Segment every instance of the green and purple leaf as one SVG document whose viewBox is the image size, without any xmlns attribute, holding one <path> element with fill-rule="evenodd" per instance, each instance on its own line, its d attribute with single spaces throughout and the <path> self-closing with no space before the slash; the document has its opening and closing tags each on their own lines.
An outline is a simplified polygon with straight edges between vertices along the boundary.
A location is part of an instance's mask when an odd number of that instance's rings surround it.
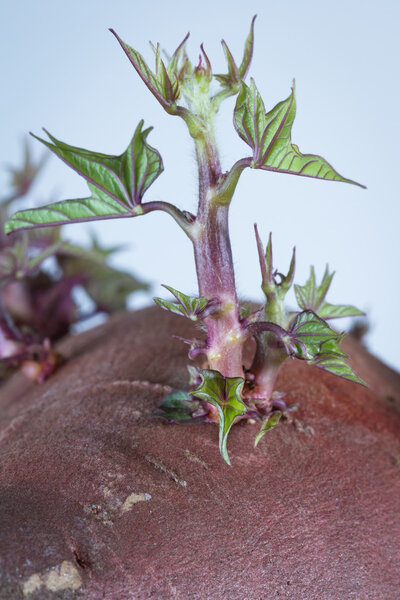
<svg viewBox="0 0 400 600">
<path fill-rule="evenodd" d="M 271 111 L 266 114 L 264 104 L 253 79 L 249 88 L 243 81 L 237 100 L 234 112 L 234 124 L 239 136 L 253 149 L 253 159 L 250 165 L 253 168 L 298 175 L 320 179 L 346 182 L 365 187 L 359 183 L 343 177 L 323 158 L 317 155 L 309 154 L 302 154 L 297 146 L 291 142 L 291 131 L 296 111 L 296 106 L 294 86 L 289 97 L 284 101 L 278 103 Z"/>
<path fill-rule="evenodd" d="M 223 75 L 221 74 L 214 76 L 221 85 L 226 88 L 232 88 L 232 91 L 237 90 L 240 83 L 247 75 L 253 55 L 254 41 L 254 24 L 256 17 L 255 15 L 252 20 L 249 34 L 245 42 L 244 53 L 240 66 L 238 67 L 231 53 L 229 48 L 224 40 L 221 41 L 228 66 L 228 73 Z"/>
<path fill-rule="evenodd" d="M 290 342 L 288 342 L 288 348 L 296 358 L 305 359 L 310 364 L 315 365 L 336 375 L 363 385 L 366 385 L 354 372 L 346 362 L 347 355 L 340 349 L 339 345 L 345 334 L 336 332 L 330 328 L 326 322 L 311 311 L 304 311 L 295 318 L 289 332 L 290 338 Z"/>
<path fill-rule="evenodd" d="M 159 44 L 156 48 L 156 70 L 154 74 L 144 60 L 140 53 L 124 42 L 122 40 L 113 29 L 110 29 L 111 33 L 115 36 L 129 60 L 147 87 L 167 112 L 171 112 L 172 108 L 180 97 L 180 92 L 179 85 L 175 71 L 176 66 L 184 49 L 184 44 L 188 36 L 184 40 L 174 53 L 172 66 L 168 69 L 161 58 Z"/>
<path fill-rule="evenodd" d="M 257 14 L 256 16 L 255 14 L 251 22 L 250 31 L 245 42 L 244 52 L 243 56 L 242 61 L 238 69 L 240 78 L 243 80 L 246 76 L 248 72 L 251 62 L 253 54 L 254 44 L 254 25 Z"/>
<path fill-rule="evenodd" d="M 167 72 L 171 80 L 174 78 L 180 82 L 181 77 L 188 71 L 186 70 L 191 70 L 190 62 L 187 56 L 185 46 L 190 34 L 188 33 L 183 40 L 179 45 L 174 52 L 172 56 L 169 60 L 167 66 Z"/>
<path fill-rule="evenodd" d="M 194 424 L 204 421 L 206 417 L 206 412 L 201 410 L 200 403 L 188 394 L 188 392 L 182 390 L 178 390 L 165 396 L 160 406 L 152 415 L 154 417 L 159 417 L 171 422 L 182 424 Z"/>
<path fill-rule="evenodd" d="M 177 302 L 170 301 L 157 297 L 153 299 L 155 303 L 163 309 L 188 318 L 195 321 L 217 311 L 219 307 L 219 302 L 215 300 L 208 300 L 203 297 L 190 297 L 166 285 L 162 285 L 175 296 Z"/>
<path fill-rule="evenodd" d="M 221 454 L 228 465 L 231 465 L 227 451 L 227 438 L 230 430 L 236 418 L 246 412 L 246 407 L 241 398 L 241 393 L 244 383 L 244 379 L 239 377 L 231 378 L 225 378 L 222 374 L 217 371 L 211 370 L 200 370 L 201 382 L 200 386 L 190 393 L 196 397 L 206 401 L 213 405 L 218 409 L 219 417 L 219 446 Z"/>
<path fill-rule="evenodd" d="M 300 308 L 304 310 L 311 310 L 323 319 L 330 319 L 353 316 L 361 316 L 366 314 L 352 305 L 333 305 L 326 302 L 325 299 L 333 278 L 334 272 L 330 273 L 327 265 L 321 284 L 317 286 L 316 281 L 314 268 L 312 265 L 310 276 L 304 286 L 296 285 L 294 287 L 297 301 Z"/>
<path fill-rule="evenodd" d="M 265 434 L 268 431 L 274 428 L 279 422 L 282 415 L 282 411 L 275 411 L 269 415 L 262 423 L 261 427 L 254 441 L 254 446 L 256 447 L 261 439 Z"/>
<path fill-rule="evenodd" d="M 297 315 L 293 321 L 289 331 L 290 340 L 289 344 L 295 356 L 299 358 L 310 360 L 321 352 L 321 346 L 331 340 L 337 340 L 338 342 L 342 339 L 343 335 L 332 330 L 326 322 L 311 311 L 303 311 Z"/>
<path fill-rule="evenodd" d="M 272 240 L 272 233 L 270 233 L 265 253 L 264 255 L 263 247 L 256 223 L 254 226 L 259 259 L 260 267 L 262 275 L 262 288 L 268 299 L 273 295 L 278 294 L 282 300 L 293 284 L 293 280 L 295 271 L 296 255 L 296 250 L 294 246 L 288 272 L 286 276 L 274 269 L 273 263 Z"/>
<path fill-rule="evenodd" d="M 91 196 L 87 198 L 67 200 L 51 204 L 41 208 L 18 211 L 7 222 L 5 226 L 6 233 L 21 229 L 104 219 L 136 216 L 142 212 L 140 205 L 144 193 L 161 173 L 164 168 L 160 154 L 145 141 L 152 128 L 142 131 L 143 123 L 141 120 L 126 151 L 119 156 L 101 154 L 65 144 L 48 134 L 53 143 L 37 138 L 85 179 L 91 192 Z"/>
<path fill-rule="evenodd" d="M 222 45 L 225 55 L 227 61 L 228 69 L 228 73 L 225 75 L 219 75 L 217 74 L 214 76 L 217 80 L 223 87 L 230 88 L 240 83 L 240 79 L 239 70 L 229 48 L 224 40 L 221 41 Z"/>
<path fill-rule="evenodd" d="M 315 357 L 315 359 L 307 362 L 342 378 L 367 386 L 367 384 L 360 378 L 357 375 L 346 361 L 347 355 L 339 355 L 336 353 L 322 352 L 321 354 Z"/>
</svg>

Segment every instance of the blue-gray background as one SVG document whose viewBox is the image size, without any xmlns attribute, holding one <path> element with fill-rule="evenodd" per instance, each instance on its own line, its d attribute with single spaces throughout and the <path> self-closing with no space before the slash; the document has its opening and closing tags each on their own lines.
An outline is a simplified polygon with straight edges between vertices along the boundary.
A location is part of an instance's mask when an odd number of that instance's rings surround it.
<svg viewBox="0 0 400 600">
<path fill-rule="evenodd" d="M 252 15 L 257 12 L 255 54 L 251 71 L 268 109 L 287 96 L 295 76 L 298 108 L 292 138 L 302 151 L 322 154 L 340 173 L 368 185 L 367 191 L 349 185 L 248 170 L 242 176 L 231 210 L 231 228 L 239 295 L 245 298 L 261 299 L 253 224 L 256 220 L 264 240 L 271 229 L 274 237 L 275 263 L 283 271 L 287 268 L 293 244 L 297 245 L 297 281 L 303 284 L 313 263 L 320 277 L 327 262 L 337 272 L 328 301 L 356 304 L 368 313 L 371 330 L 366 341 L 374 353 L 399 369 L 399 245 L 398 158 L 399 35 L 400 4 L 395 0 L 322 2 L 314 0 L 269 2 L 222 0 L 218 1 L 104 0 L 1 0 L 1 32 L 0 165 L 19 163 L 22 137 L 30 130 L 39 134 L 42 125 L 65 142 L 99 151 L 118 154 L 125 148 L 140 118 L 154 127 L 149 140 L 164 156 L 165 171 L 148 192 L 146 200 L 166 200 L 190 211 L 195 209 L 197 183 L 193 149 L 183 123 L 167 115 L 150 95 L 107 28 L 112 27 L 151 62 L 152 53 L 147 40 L 158 41 L 171 52 L 190 29 L 188 48 L 193 61 L 197 59 L 199 46 L 203 41 L 216 73 L 226 71 L 220 40 L 223 36 L 239 62 Z M 114 263 L 153 283 L 153 295 L 163 295 L 162 282 L 190 294 L 197 289 L 190 243 L 167 215 L 159 213 L 136 219 L 66 227 L 65 234 L 69 239 L 85 241 L 91 228 L 105 244 L 126 244 L 126 249 L 117 256 Z M 51 200 L 86 196 L 86 183 L 53 157 L 35 190 L 37 204 Z M 223 104 L 217 131 L 224 170 L 249 151 L 232 128 L 233 99 Z M 137 307 L 150 302 L 151 295 L 138 294 L 131 304 Z M 8 178 L 3 169 L 0 178 L 3 190 Z"/>
</svg>

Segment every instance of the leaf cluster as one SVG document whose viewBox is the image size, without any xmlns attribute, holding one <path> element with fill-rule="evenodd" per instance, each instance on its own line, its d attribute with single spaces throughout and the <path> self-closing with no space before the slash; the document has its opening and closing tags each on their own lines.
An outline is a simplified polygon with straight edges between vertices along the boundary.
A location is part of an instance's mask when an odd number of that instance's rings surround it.
<svg viewBox="0 0 400 600">
<path fill-rule="evenodd" d="M 22 231 L 9 238 L 0 233 L 0 351 L 1 377 L 15 368 L 22 368 L 29 377 L 38 381 L 45 379 L 55 368 L 60 360 L 50 345 L 69 331 L 70 327 L 89 315 L 82 314 L 75 298 L 75 292 L 78 287 L 83 288 L 91 300 L 93 307 L 91 315 L 101 312 L 110 313 L 125 308 L 128 295 L 139 289 L 147 289 L 146 285 L 140 282 L 128 273 L 112 268 L 107 261 L 117 249 L 102 249 L 96 239 L 92 237 L 92 248 L 84 248 L 66 242 L 62 237 L 60 228 L 42 230 Z M 33 161 L 27 142 L 24 147 L 24 157 L 22 166 L 12 168 L 11 194 L 0 201 L 0 222 L 1 230 L 16 202 L 27 195 L 46 160 Z M 62 153 L 67 156 L 67 150 L 61 148 Z"/>
<path fill-rule="evenodd" d="M 191 360 L 203 354 L 207 359 L 206 367 L 191 373 L 191 392 L 179 391 L 167 396 L 156 415 L 177 422 L 218 421 L 220 452 L 228 464 L 227 438 L 233 423 L 242 418 L 256 419 L 261 425 L 256 444 L 266 432 L 274 427 L 289 409 L 284 402 L 274 406 L 272 388 L 280 364 L 289 357 L 305 361 L 329 372 L 358 383 L 363 383 L 351 368 L 340 345 L 344 335 L 333 329 L 327 320 L 363 314 L 354 306 L 329 304 L 325 298 L 334 276 L 327 268 L 321 282 L 317 285 L 313 266 L 306 284 L 293 286 L 300 310 L 291 315 L 283 304 L 287 293 L 294 284 L 295 249 L 287 273 L 283 275 L 274 268 L 271 235 L 265 253 L 256 227 L 256 235 L 265 303 L 263 309 L 240 317 L 235 289 L 221 290 L 220 281 L 226 281 L 223 270 L 231 272 L 230 282 L 234 282 L 226 215 L 237 184 L 244 168 L 251 168 L 331 181 L 338 181 L 363 186 L 339 174 L 328 161 L 319 155 L 302 153 L 292 141 L 292 129 L 296 113 L 295 85 L 287 98 L 268 111 L 254 80 L 246 81 L 254 50 L 254 22 L 253 18 L 240 64 L 236 62 L 226 42 L 221 41 L 228 69 L 226 73 L 213 75 L 211 63 L 202 45 L 198 66 L 193 67 L 186 52 L 187 35 L 172 54 L 163 58 L 159 44 L 152 45 L 155 61 L 154 68 L 150 68 L 144 57 L 111 30 L 137 74 L 166 112 L 184 120 L 194 141 L 199 169 L 199 207 L 196 215 L 163 201 L 143 201 L 144 195 L 163 170 L 163 161 L 158 151 L 147 143 L 150 130 L 140 121 L 125 151 L 117 156 L 91 151 L 64 143 L 48 133 L 49 140 L 36 138 L 86 180 L 90 194 L 86 198 L 62 200 L 44 207 L 18 211 L 5 224 L 6 233 L 46 226 L 104 219 L 134 217 L 161 210 L 171 215 L 188 236 L 195 248 L 200 290 L 204 289 L 202 277 L 219 291 L 191 296 L 165 285 L 175 300 L 155 298 L 155 302 L 163 309 L 201 324 L 208 332 L 205 340 L 187 340 Z M 25 250 L 16 247 L 4 260 L 4 268 L 9 274 L 26 273 L 35 268 L 50 254 L 55 256 L 66 280 L 81 283 L 98 307 L 121 308 L 128 292 L 137 283 L 110 270 L 97 246 L 85 251 L 70 245 L 59 246 L 48 244 L 36 256 L 27 259 Z M 251 151 L 251 155 L 241 158 L 226 172 L 222 173 L 214 138 L 214 119 L 222 101 L 233 95 L 237 96 L 233 114 L 234 129 Z M 238 361 L 234 364 L 239 376 L 230 377 L 214 368 L 214 362 L 225 353 L 225 345 L 236 345 Z M 242 347 L 248 338 L 254 338 L 256 345 L 254 360 L 244 377 L 241 367 Z M 35 169 L 25 160 L 31 176 Z M 212 88 L 213 81 L 219 86 L 216 92 Z M 121 294 L 114 293 L 119 284 Z M 222 259 L 222 245 L 226 251 Z"/>
</svg>

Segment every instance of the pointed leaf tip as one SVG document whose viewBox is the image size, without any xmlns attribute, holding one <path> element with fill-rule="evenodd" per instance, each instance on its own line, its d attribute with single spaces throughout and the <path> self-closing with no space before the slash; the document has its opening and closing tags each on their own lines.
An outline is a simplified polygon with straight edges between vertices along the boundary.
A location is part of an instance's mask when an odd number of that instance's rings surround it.
<svg viewBox="0 0 400 600">
<path fill-rule="evenodd" d="M 169 301 L 157 297 L 153 299 L 158 306 L 163 309 L 188 318 L 194 321 L 205 318 L 209 315 L 218 311 L 219 307 L 219 303 L 215 299 L 209 300 L 203 297 L 190 297 L 169 286 L 163 284 L 163 287 L 167 289 L 176 299 L 176 301 Z"/>
<path fill-rule="evenodd" d="M 239 66 L 237 64 L 225 40 L 223 38 L 221 41 L 227 62 L 228 68 L 228 73 L 226 74 L 215 75 L 216 78 L 225 90 L 229 90 L 231 95 L 232 94 L 238 93 L 241 80 L 245 78 L 248 72 L 253 55 L 254 39 L 254 23 L 256 18 L 256 14 L 252 19 L 249 33 L 245 42 L 242 60 Z"/>
<path fill-rule="evenodd" d="M 364 386 L 369 387 L 353 370 L 346 361 L 347 355 L 328 352 L 323 352 L 318 356 L 316 356 L 314 360 L 308 362 L 309 363 L 344 379 L 346 379 Z"/>
<path fill-rule="evenodd" d="M 218 410 L 219 416 L 219 446 L 221 454 L 227 464 L 231 465 L 227 450 L 227 438 L 236 418 L 244 413 L 246 409 L 241 397 L 241 393 L 244 383 L 244 379 L 239 377 L 233 378 L 225 378 L 222 374 L 217 371 L 204 369 L 199 371 L 201 382 L 198 388 L 189 393 L 204 400 L 215 406 Z"/>
<path fill-rule="evenodd" d="M 275 411 L 266 418 L 262 423 L 260 430 L 257 435 L 254 441 L 254 447 L 258 447 L 257 446 L 259 442 L 266 432 L 274 428 L 279 422 L 282 415 L 282 411 Z"/>
<path fill-rule="evenodd" d="M 330 273 L 327 265 L 322 279 L 319 285 L 316 284 L 315 272 L 314 267 L 310 267 L 310 274 L 309 278 L 303 286 L 295 285 L 295 294 L 299 307 L 304 310 L 310 310 L 317 314 L 319 317 L 327 320 L 337 318 L 352 316 L 362 316 L 366 313 L 351 305 L 333 305 L 325 301 L 325 299 L 330 287 L 335 272 Z"/>
<path fill-rule="evenodd" d="M 252 167 L 260 169 L 326 180 L 346 182 L 364 188 L 365 186 L 355 181 L 343 177 L 321 156 L 310 154 L 302 154 L 297 146 L 291 142 L 291 132 L 296 112 L 295 87 L 295 81 L 288 99 L 278 103 L 270 112 L 266 113 L 262 99 L 252 78 L 250 88 L 243 82 L 237 100 L 234 112 L 234 123 L 237 133 L 253 150 L 253 158 Z"/>
<path fill-rule="evenodd" d="M 36 209 L 20 211 L 13 215 L 6 224 L 7 234 L 15 230 L 103 219 L 123 217 L 133 217 L 139 213 L 134 211 L 141 202 L 144 193 L 161 173 L 163 169 L 162 159 L 158 151 L 148 144 L 146 140 L 151 128 L 142 131 L 143 119 L 139 124 L 126 151 L 119 156 L 103 154 L 72 146 L 57 139 L 45 129 L 50 141 L 41 138 L 32 133 L 31 135 L 37 139 L 86 180 L 91 193 L 91 197 L 62 201 Z"/>
<path fill-rule="evenodd" d="M 150 69 L 141 54 L 126 43 L 112 30 L 113 33 L 127 57 L 144 83 L 167 112 L 174 113 L 175 102 L 179 99 L 180 95 L 179 83 L 174 73 L 169 72 L 161 58 L 158 44 L 155 50 L 156 54 L 156 69 L 155 73 Z"/>
<path fill-rule="evenodd" d="M 250 31 L 246 40 L 244 50 L 242 61 L 239 67 L 239 74 L 242 81 L 246 76 L 248 72 L 251 62 L 253 54 L 254 44 L 254 25 L 257 15 L 254 15 L 252 19 L 250 27 Z"/>
<path fill-rule="evenodd" d="M 301 359 L 312 360 L 321 352 L 321 346 L 325 343 L 331 340 L 335 340 L 338 342 L 342 339 L 343 335 L 334 331 L 323 319 L 319 317 L 311 310 L 305 310 L 297 315 L 290 327 L 289 334 L 291 338 L 290 343 L 294 356 Z"/>
</svg>

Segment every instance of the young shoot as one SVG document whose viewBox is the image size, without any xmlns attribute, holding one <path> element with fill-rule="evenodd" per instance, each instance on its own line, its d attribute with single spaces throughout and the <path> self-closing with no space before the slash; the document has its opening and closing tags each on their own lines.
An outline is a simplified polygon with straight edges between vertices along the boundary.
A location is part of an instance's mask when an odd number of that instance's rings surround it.
<svg viewBox="0 0 400 600">
<path fill-rule="evenodd" d="M 156 414 L 174 422 L 210 421 L 218 423 L 220 452 L 228 465 L 227 438 L 232 425 L 242 418 L 259 421 L 260 427 L 255 443 L 289 410 L 280 394 L 274 390 L 276 377 L 283 362 L 289 358 L 301 360 L 354 382 L 363 383 L 347 363 L 347 356 L 339 347 L 344 336 L 328 324 L 329 319 L 363 314 L 353 306 L 328 304 L 326 297 L 333 275 L 327 268 L 321 283 L 317 285 L 313 267 L 307 283 L 294 287 L 299 309 L 296 313 L 287 311 L 284 298 L 293 284 L 295 265 L 294 251 L 287 275 L 283 275 L 274 268 L 271 235 L 265 251 L 256 227 L 256 237 L 265 303 L 262 309 L 246 316 L 242 316 L 236 291 L 228 222 L 230 204 L 242 172 L 247 168 L 276 172 L 329 181 L 344 182 L 365 187 L 342 176 L 321 156 L 302 153 L 292 141 L 291 133 L 296 111 L 294 83 L 287 98 L 268 111 L 253 78 L 246 82 L 254 47 L 254 16 L 240 62 L 235 60 L 226 42 L 222 42 L 227 64 L 227 73 L 214 75 L 208 55 L 202 45 L 199 62 L 193 65 L 186 52 L 187 35 L 169 59 L 163 59 L 159 44 L 153 46 L 155 65 L 150 67 L 141 54 L 130 46 L 111 30 L 134 69 L 155 99 L 168 114 L 181 118 L 186 124 L 194 145 L 198 169 L 199 192 L 197 213 L 192 214 L 166 201 L 144 201 L 144 195 L 164 169 L 160 153 L 148 143 L 150 129 L 140 121 L 125 151 L 118 156 L 102 154 L 66 144 L 47 132 L 48 140 L 37 138 L 86 180 L 89 190 L 88 197 L 57 202 L 42 208 L 16 212 L 6 223 L 6 232 L 94 220 L 141 217 L 154 211 L 164 211 L 172 217 L 192 242 L 198 281 L 198 297 L 192 297 L 165 285 L 173 296 L 172 300 L 156 298 L 156 303 L 163 309 L 201 323 L 206 333 L 206 339 L 188 340 L 190 358 L 203 357 L 202 368 L 190 366 L 190 390 L 179 390 L 167 396 Z M 222 169 L 214 132 L 214 121 L 223 101 L 236 95 L 233 122 L 236 132 L 248 147 L 246 154 L 226 171 Z M 243 370 L 243 347 L 252 337 L 257 344 L 252 364 Z"/>
</svg>

